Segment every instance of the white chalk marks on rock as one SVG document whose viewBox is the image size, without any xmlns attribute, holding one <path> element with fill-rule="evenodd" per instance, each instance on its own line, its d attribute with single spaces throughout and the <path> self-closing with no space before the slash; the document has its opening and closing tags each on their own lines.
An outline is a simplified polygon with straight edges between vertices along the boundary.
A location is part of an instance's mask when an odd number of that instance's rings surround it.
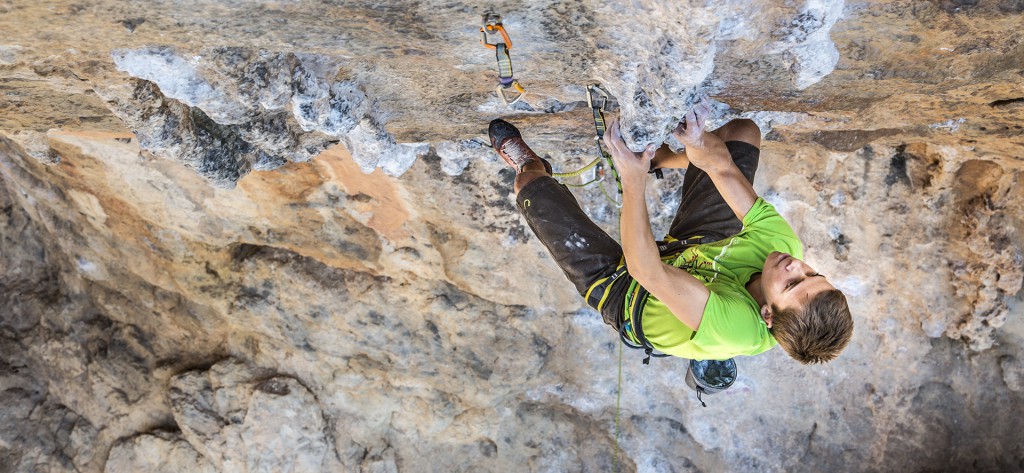
<svg viewBox="0 0 1024 473">
<path fill-rule="evenodd" d="M 404 174 L 418 156 L 427 152 L 428 144 L 398 144 L 384 128 L 385 120 L 377 108 L 338 60 L 321 55 L 275 52 L 239 47 L 215 47 L 189 59 L 170 47 L 151 47 L 135 50 L 115 50 L 113 56 L 118 68 L 138 79 L 132 96 L 116 101 L 115 112 L 139 135 L 142 148 L 189 165 L 217 186 L 230 188 L 243 176 L 253 170 L 271 170 L 290 162 L 306 162 L 332 144 L 343 140 L 364 173 L 379 168 L 392 175 Z"/>
</svg>

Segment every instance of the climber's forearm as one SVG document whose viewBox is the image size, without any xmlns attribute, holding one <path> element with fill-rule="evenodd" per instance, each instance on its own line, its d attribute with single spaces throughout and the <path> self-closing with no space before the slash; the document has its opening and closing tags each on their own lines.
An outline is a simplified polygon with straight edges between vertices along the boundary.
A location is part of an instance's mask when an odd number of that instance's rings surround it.
<svg viewBox="0 0 1024 473">
<path fill-rule="evenodd" d="M 685 271 L 662 262 L 651 230 L 644 192 L 647 176 L 642 176 L 642 182 L 623 182 L 623 204 L 621 214 L 621 233 L 623 250 L 629 274 L 654 297 L 663 302 L 680 321 L 693 330 L 697 330 L 701 323 L 704 309 L 710 296 L 710 290 L 697 279 Z"/>
<path fill-rule="evenodd" d="M 708 174 L 717 189 L 739 220 L 743 221 L 746 214 L 753 206 L 758 197 L 753 187 L 736 165 L 730 160 L 728 166 L 713 168 Z"/>
<path fill-rule="evenodd" d="M 645 192 L 647 176 L 633 178 L 623 182 L 623 199 L 620 217 L 620 232 L 624 256 L 630 275 L 642 284 L 650 272 L 662 264 L 652 231 L 645 199 Z"/>
</svg>

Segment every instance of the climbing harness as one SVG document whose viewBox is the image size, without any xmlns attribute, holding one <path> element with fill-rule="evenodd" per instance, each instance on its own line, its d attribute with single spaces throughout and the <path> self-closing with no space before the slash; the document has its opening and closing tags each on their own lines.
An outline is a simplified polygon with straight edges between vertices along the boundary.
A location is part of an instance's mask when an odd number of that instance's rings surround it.
<svg viewBox="0 0 1024 473">
<path fill-rule="evenodd" d="M 734 359 L 725 360 L 690 360 L 684 382 L 696 392 L 697 399 L 703 407 L 708 407 L 701 397 L 720 392 L 730 387 L 736 380 L 738 371 Z M 669 355 L 661 353 L 654 353 L 655 349 L 644 335 L 642 328 L 643 308 L 650 295 L 642 286 L 637 285 L 636 292 L 630 299 L 627 295 L 628 318 L 621 323 L 619 329 L 621 344 L 630 348 L 644 350 L 646 356 L 643 360 L 643 364 L 648 365 L 651 357 L 664 357 Z M 658 243 L 658 249 L 662 260 L 668 262 L 675 259 L 687 248 L 695 245 L 711 242 L 711 238 L 700 236 L 693 236 L 684 240 L 678 240 L 666 235 L 666 241 Z"/>
<path fill-rule="evenodd" d="M 627 319 L 622 322 L 619 327 L 620 341 L 629 348 L 643 350 L 646 356 L 642 361 L 644 365 L 648 365 L 652 357 L 666 357 L 671 355 L 660 353 L 655 353 L 655 348 L 645 337 L 642 326 L 642 320 L 643 310 L 650 295 L 648 291 L 637 283 L 635 293 L 627 296 L 627 304 L 628 310 Z M 710 239 L 698 235 L 681 240 L 666 236 L 666 240 L 658 244 L 659 253 L 662 260 L 667 261 L 674 259 L 688 247 L 709 242 Z M 604 294 L 608 293 L 612 282 L 619 277 L 619 271 L 624 271 L 625 267 L 621 266 L 607 283 L 603 280 L 597 281 L 594 286 L 588 289 L 588 297 L 593 293 L 595 297 L 605 297 Z"/>
<path fill-rule="evenodd" d="M 685 377 L 685 383 L 696 392 L 696 397 L 703 407 L 708 407 L 701 397 L 723 391 L 731 386 L 737 378 L 738 369 L 733 358 L 725 360 L 690 360 Z M 620 346 L 644 350 L 646 356 L 643 360 L 643 364 L 648 365 L 651 357 L 666 357 L 671 355 L 660 353 L 654 353 L 654 348 L 644 336 L 641 323 L 642 309 L 644 304 L 650 295 L 641 285 L 634 300 L 631 304 L 630 318 L 620 324 L 619 332 L 621 341 Z M 639 343 L 633 344 L 628 336 L 632 334 L 632 340 Z"/>
<path fill-rule="evenodd" d="M 512 43 L 507 32 L 502 24 L 501 16 L 495 13 L 488 13 L 483 16 L 483 25 L 480 30 L 481 34 L 481 44 L 487 48 L 495 51 L 498 68 L 499 83 L 495 90 L 498 96 L 506 106 L 514 104 L 523 98 L 525 90 L 513 76 L 513 69 L 509 51 L 512 47 Z"/>
<path fill-rule="evenodd" d="M 634 349 L 639 349 L 643 350 L 646 356 L 642 361 L 644 365 L 648 365 L 652 357 L 660 358 L 671 356 L 668 354 L 654 352 L 655 348 L 649 342 L 644 335 L 641 323 L 643 308 L 649 297 L 648 291 L 641 286 L 639 286 L 635 295 L 632 299 L 629 305 L 630 309 L 629 319 L 621 323 L 619 329 L 620 339 L 625 346 Z M 634 345 L 629 339 L 627 333 L 632 335 L 632 339 L 638 343 Z"/>
</svg>

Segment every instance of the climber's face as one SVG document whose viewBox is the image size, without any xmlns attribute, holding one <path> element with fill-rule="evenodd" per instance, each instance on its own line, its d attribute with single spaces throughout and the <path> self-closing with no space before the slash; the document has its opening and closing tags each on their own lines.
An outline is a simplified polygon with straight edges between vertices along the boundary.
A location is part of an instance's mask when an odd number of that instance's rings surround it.
<svg viewBox="0 0 1024 473">
<path fill-rule="evenodd" d="M 766 300 L 766 306 L 780 310 L 792 309 L 799 310 L 813 297 L 822 292 L 835 289 L 825 278 L 804 262 L 788 254 L 779 252 L 772 252 L 766 259 L 761 278 L 762 289 Z M 771 327 L 771 314 L 765 314 L 763 309 L 762 313 L 769 327 Z"/>
</svg>

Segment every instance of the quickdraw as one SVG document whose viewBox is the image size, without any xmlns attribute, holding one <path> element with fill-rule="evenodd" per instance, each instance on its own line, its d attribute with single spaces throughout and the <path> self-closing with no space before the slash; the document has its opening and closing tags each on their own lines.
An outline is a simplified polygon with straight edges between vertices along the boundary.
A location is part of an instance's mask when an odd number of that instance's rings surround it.
<svg viewBox="0 0 1024 473">
<path fill-rule="evenodd" d="M 587 89 L 587 97 L 588 105 L 591 109 L 596 132 L 595 135 L 595 141 L 600 156 L 603 157 L 615 181 L 618 195 L 622 195 L 622 190 L 621 181 L 610 154 L 602 148 L 601 142 L 606 130 L 604 111 L 611 102 L 609 94 L 601 88 L 599 84 L 591 84 Z"/>
<path fill-rule="evenodd" d="M 610 95 L 597 84 L 587 85 L 587 102 L 592 114 L 595 130 L 595 140 L 599 155 L 592 161 L 578 170 L 561 173 L 553 173 L 553 177 L 561 179 L 576 177 L 596 167 L 596 177 L 592 180 L 582 184 L 565 184 L 571 187 L 583 187 L 597 183 L 606 199 L 617 207 L 621 207 L 621 201 L 613 198 L 609 194 L 604 186 L 600 184 L 606 176 L 606 172 L 610 172 L 615 181 L 618 195 L 622 194 L 621 181 L 610 155 L 601 144 L 606 128 L 604 113 L 610 106 L 611 102 Z"/>
<path fill-rule="evenodd" d="M 483 25 L 480 30 L 481 34 L 481 44 L 485 47 L 495 51 L 498 68 L 499 83 L 496 89 L 496 93 L 506 106 L 514 104 L 523 98 L 525 90 L 513 76 L 513 69 L 509 51 L 512 47 L 512 43 L 507 32 L 503 27 L 500 14 L 488 13 L 483 16 Z"/>
</svg>

